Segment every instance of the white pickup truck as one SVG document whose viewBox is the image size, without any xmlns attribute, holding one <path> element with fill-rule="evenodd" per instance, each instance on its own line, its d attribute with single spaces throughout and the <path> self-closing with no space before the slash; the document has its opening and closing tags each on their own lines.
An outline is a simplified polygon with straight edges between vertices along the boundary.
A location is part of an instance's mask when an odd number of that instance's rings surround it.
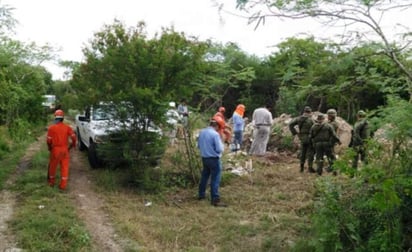
<svg viewBox="0 0 412 252">
<path fill-rule="evenodd" d="M 131 152 L 130 148 L 128 149 L 129 153 L 125 153 L 123 146 L 119 143 L 117 145 L 113 145 L 119 138 L 118 132 L 125 130 L 132 124 L 133 119 L 122 120 L 118 119 L 116 115 L 118 112 L 110 105 L 101 103 L 97 106 L 92 106 L 85 109 L 83 114 L 77 115 L 75 119 L 76 131 L 78 139 L 78 149 L 81 151 L 88 150 L 88 159 L 92 168 L 100 167 L 104 161 L 110 160 L 114 158 L 122 159 Z M 163 135 L 160 129 L 151 123 L 147 123 L 146 127 L 146 131 L 157 133 L 159 135 Z"/>
</svg>

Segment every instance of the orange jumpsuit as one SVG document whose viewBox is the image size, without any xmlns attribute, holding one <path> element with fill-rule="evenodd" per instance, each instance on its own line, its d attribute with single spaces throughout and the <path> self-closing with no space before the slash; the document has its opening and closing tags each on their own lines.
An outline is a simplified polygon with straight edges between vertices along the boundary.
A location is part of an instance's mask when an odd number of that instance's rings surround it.
<svg viewBox="0 0 412 252">
<path fill-rule="evenodd" d="M 219 123 L 219 134 L 220 134 L 222 138 L 225 143 L 229 143 L 231 142 L 232 134 L 232 130 L 230 126 L 226 124 L 226 121 L 223 113 L 219 111 L 214 115 L 214 119 L 216 117 L 220 117 L 225 124 L 224 125 L 220 125 Z"/>
<path fill-rule="evenodd" d="M 59 164 L 60 166 L 60 173 L 61 179 L 59 188 L 65 191 L 67 184 L 69 172 L 69 143 L 68 139 L 71 138 L 71 147 L 76 146 L 76 136 L 71 127 L 67 125 L 62 122 L 57 122 L 57 123 L 49 127 L 47 135 L 47 143 L 50 153 L 48 173 L 48 183 L 50 186 L 54 186 L 55 182 L 56 169 Z"/>
</svg>

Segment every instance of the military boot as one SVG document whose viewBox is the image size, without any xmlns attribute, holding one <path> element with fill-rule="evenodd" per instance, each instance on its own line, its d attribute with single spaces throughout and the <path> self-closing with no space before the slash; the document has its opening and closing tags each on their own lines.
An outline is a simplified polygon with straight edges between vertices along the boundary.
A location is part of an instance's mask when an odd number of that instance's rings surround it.
<svg viewBox="0 0 412 252">
<path fill-rule="evenodd" d="M 309 162 L 308 167 L 309 165 L 308 171 L 309 169 L 309 173 L 315 173 L 316 172 L 313 168 L 313 163 L 311 162 Z"/>
</svg>

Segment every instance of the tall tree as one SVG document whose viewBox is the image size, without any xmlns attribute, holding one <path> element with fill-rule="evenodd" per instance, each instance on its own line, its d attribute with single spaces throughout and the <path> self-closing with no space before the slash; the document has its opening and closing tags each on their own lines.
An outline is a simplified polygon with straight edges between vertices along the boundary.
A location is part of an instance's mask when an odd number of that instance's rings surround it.
<svg viewBox="0 0 412 252">
<path fill-rule="evenodd" d="M 334 78 L 328 74 L 327 69 L 335 56 L 332 50 L 336 50 L 333 45 L 318 42 L 313 38 L 302 39 L 290 38 L 278 45 L 278 52 L 274 53 L 269 59 L 271 65 L 273 65 L 277 80 L 280 82 L 281 86 L 286 88 L 293 93 L 293 97 L 300 99 L 297 103 L 298 107 L 294 108 L 297 111 L 301 110 L 304 105 L 310 105 L 319 110 L 325 106 L 326 102 L 326 95 L 325 91 L 321 91 L 321 87 L 334 85 Z M 286 99 L 292 99 L 290 95 L 289 97 L 279 97 Z"/>
<path fill-rule="evenodd" d="M 249 103 L 250 88 L 252 80 L 255 78 L 255 66 L 259 65 L 258 59 L 245 53 L 235 43 L 228 43 L 224 45 L 216 43 L 211 43 L 204 58 L 204 64 L 205 66 L 201 72 L 201 81 L 196 89 L 197 91 L 198 102 L 197 103 L 201 105 L 203 109 L 208 108 L 216 109 L 219 106 L 225 106 L 228 112 L 234 110 L 238 102 Z"/>
<path fill-rule="evenodd" d="M 17 20 L 14 18 L 12 14 L 13 8 L 7 5 L 0 5 L 0 37 L 3 37 L 8 35 L 8 34 L 13 32 L 16 24 L 17 24 Z"/>
<path fill-rule="evenodd" d="M 51 75 L 45 68 L 39 65 L 45 60 L 50 59 L 50 49 L 48 46 L 40 47 L 33 43 L 27 44 L 13 39 L 9 37 L 13 32 L 13 28 L 17 21 L 12 17 L 12 8 L 5 6 L 0 6 L 0 97 L 0 124 L 4 124 L 11 126 L 20 119 L 32 122 L 42 118 L 37 115 L 41 115 L 41 109 L 42 95 L 46 93 L 47 88 L 50 87 L 52 82 Z"/>
<path fill-rule="evenodd" d="M 355 39 L 357 43 L 366 41 L 371 42 L 368 35 L 371 32 L 379 37 L 382 45 L 381 51 L 393 61 L 409 79 L 409 89 L 410 101 L 412 101 L 412 70 L 400 55 L 404 49 L 410 49 L 412 34 L 407 26 L 398 25 L 404 30 L 399 36 L 395 36 L 391 39 L 387 33 L 395 27 L 389 27 L 390 30 L 385 30 L 382 24 L 384 17 L 392 14 L 390 18 L 396 18 L 396 14 L 403 10 L 410 10 L 412 3 L 402 0 L 333 0 L 329 1 L 321 0 L 304 0 L 300 1 L 280 0 L 260 0 L 256 1 L 246 0 L 237 0 L 237 5 L 239 9 L 252 13 L 249 21 L 254 22 L 258 25 L 265 21 L 268 17 L 297 19 L 310 18 L 314 18 L 326 25 L 331 26 L 335 26 L 339 25 L 343 26 L 347 38 Z M 359 27 L 366 28 L 365 33 L 359 31 Z"/>
<path fill-rule="evenodd" d="M 270 56 L 267 63 L 272 66 L 273 79 L 280 84 L 279 95 L 277 102 L 277 107 L 280 111 L 294 114 L 308 104 L 317 110 L 325 112 L 330 107 L 337 109 L 342 117 L 353 119 L 354 113 L 361 108 L 366 109 L 372 109 L 385 103 L 384 97 L 388 94 L 395 94 L 401 97 L 407 97 L 407 79 L 389 58 L 379 52 L 379 45 L 374 43 L 345 50 L 334 44 L 317 42 L 313 38 L 303 39 L 290 38 L 278 45 L 278 51 Z"/>
</svg>

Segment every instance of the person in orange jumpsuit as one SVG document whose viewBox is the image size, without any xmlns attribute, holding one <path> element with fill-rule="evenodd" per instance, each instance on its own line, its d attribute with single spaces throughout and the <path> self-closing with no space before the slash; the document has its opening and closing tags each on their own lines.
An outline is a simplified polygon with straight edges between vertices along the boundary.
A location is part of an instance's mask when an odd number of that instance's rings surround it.
<svg viewBox="0 0 412 252">
<path fill-rule="evenodd" d="M 224 130 L 226 124 L 224 120 L 223 120 L 221 116 L 215 115 L 214 115 L 211 120 L 213 120 L 217 122 L 218 126 L 217 132 L 218 132 L 222 140 L 223 143 L 225 139 Z"/>
<path fill-rule="evenodd" d="M 218 116 L 220 117 L 225 121 L 226 121 L 225 114 L 225 107 L 221 107 L 223 106 L 219 107 L 217 112 L 216 112 L 214 116 Z"/>
<path fill-rule="evenodd" d="M 49 164 L 48 171 L 48 183 L 51 187 L 55 185 L 55 178 L 57 166 L 60 165 L 60 174 L 61 178 L 59 186 L 60 190 L 66 190 L 69 173 L 69 150 L 76 146 L 76 135 L 71 127 L 63 123 L 64 118 L 64 114 L 63 110 L 55 110 L 55 123 L 48 128 L 47 137 L 47 145 L 50 152 Z M 72 140 L 69 143 L 69 137 Z"/>
<path fill-rule="evenodd" d="M 218 117 L 221 118 L 224 123 L 225 121 L 225 125 L 222 127 L 221 125 L 219 128 L 219 132 L 222 137 L 223 137 L 223 141 L 226 143 L 230 143 L 232 138 L 232 131 L 231 127 L 227 124 L 226 125 L 225 111 L 225 107 L 219 107 L 218 110 L 213 117 L 214 118 Z"/>
</svg>

